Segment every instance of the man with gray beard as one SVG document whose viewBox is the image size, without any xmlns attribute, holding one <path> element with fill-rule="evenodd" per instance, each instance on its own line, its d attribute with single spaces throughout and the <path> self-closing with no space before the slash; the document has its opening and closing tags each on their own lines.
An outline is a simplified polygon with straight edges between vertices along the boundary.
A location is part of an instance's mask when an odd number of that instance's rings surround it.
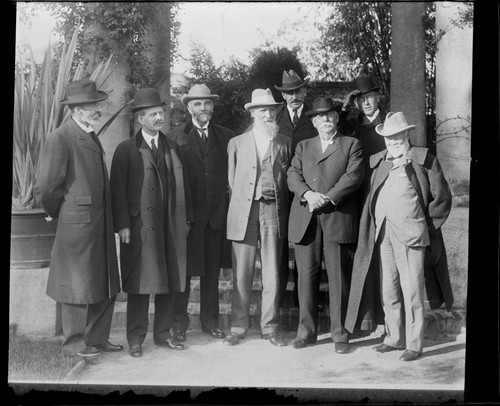
<svg viewBox="0 0 500 406">
<path fill-rule="evenodd" d="M 285 346 L 286 342 L 278 335 L 279 273 L 283 244 L 287 235 L 289 204 L 289 193 L 287 187 L 287 173 L 291 156 L 291 139 L 278 133 L 278 126 L 275 121 L 277 104 L 269 89 L 255 89 L 252 93 L 252 101 L 245 104 L 245 109 L 249 110 L 255 124 L 251 130 L 230 140 L 228 146 L 228 176 L 230 199 L 227 221 L 227 238 L 232 241 L 233 283 L 231 326 L 231 334 L 224 339 L 224 344 L 232 346 L 238 344 L 245 336 L 249 327 L 249 312 L 258 242 L 260 246 L 262 277 L 262 290 L 261 329 L 262 337 L 277 346 Z"/>
</svg>

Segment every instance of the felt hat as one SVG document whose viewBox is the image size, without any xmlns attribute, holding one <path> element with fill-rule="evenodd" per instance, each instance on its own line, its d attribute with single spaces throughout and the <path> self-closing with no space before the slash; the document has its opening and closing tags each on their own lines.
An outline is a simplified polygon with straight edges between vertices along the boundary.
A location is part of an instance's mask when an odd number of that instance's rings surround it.
<svg viewBox="0 0 500 406">
<path fill-rule="evenodd" d="M 275 85 L 275 88 L 280 91 L 284 91 L 284 92 L 296 90 L 304 86 L 309 82 L 309 78 L 302 80 L 297 73 L 293 70 L 289 70 L 288 72 L 286 71 L 283 72 L 282 83 L 281 87 Z"/>
<path fill-rule="evenodd" d="M 371 91 L 377 91 L 381 88 L 375 82 L 373 78 L 366 76 L 361 76 L 354 79 L 352 83 L 356 90 L 359 90 L 359 95 L 361 95 L 367 93 Z"/>
<path fill-rule="evenodd" d="M 108 97 L 107 93 L 97 90 L 96 83 L 92 80 L 88 79 L 78 80 L 79 81 L 70 82 L 66 87 L 65 92 L 65 96 L 60 102 L 61 104 L 66 105 L 70 105 L 92 103 L 98 102 L 104 100 Z"/>
<path fill-rule="evenodd" d="M 255 89 L 252 93 L 252 97 L 251 102 L 245 104 L 244 107 L 247 110 L 254 107 L 273 106 L 277 106 L 284 103 L 279 103 L 275 101 L 271 91 L 268 87 L 268 89 Z"/>
<path fill-rule="evenodd" d="M 190 88 L 189 93 L 181 97 L 181 101 L 185 106 L 190 101 L 194 99 L 209 99 L 216 100 L 220 97 L 215 94 L 211 94 L 210 89 L 204 84 L 195 84 Z"/>
<path fill-rule="evenodd" d="M 394 113 L 389 111 L 386 116 L 384 124 L 380 124 L 375 127 L 375 131 L 380 135 L 386 137 L 394 135 L 403 132 L 407 130 L 412 130 L 416 128 L 416 125 L 408 125 L 406 118 L 402 112 L 398 112 Z"/>
<path fill-rule="evenodd" d="M 161 99 L 160 94 L 158 90 L 154 88 L 143 88 L 137 90 L 132 104 L 132 111 L 135 112 L 141 109 L 158 106 L 162 106 L 166 102 Z"/>
<path fill-rule="evenodd" d="M 306 116 L 312 117 L 319 114 L 328 112 L 332 110 L 338 112 L 342 109 L 342 103 L 334 102 L 329 98 L 321 97 L 317 97 L 319 98 L 314 99 L 313 104 L 311 110 L 305 112 Z"/>
</svg>

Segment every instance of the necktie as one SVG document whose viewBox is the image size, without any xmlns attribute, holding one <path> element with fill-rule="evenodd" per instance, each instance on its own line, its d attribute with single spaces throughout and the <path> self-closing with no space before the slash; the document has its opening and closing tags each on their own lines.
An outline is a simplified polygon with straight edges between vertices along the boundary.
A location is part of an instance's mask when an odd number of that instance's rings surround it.
<svg viewBox="0 0 500 406">
<path fill-rule="evenodd" d="M 207 141 L 207 136 L 205 132 L 207 130 L 204 128 L 199 128 L 200 133 L 201 137 L 202 140 L 204 145 L 206 145 Z"/>
<path fill-rule="evenodd" d="M 297 124 L 299 120 L 297 113 L 297 109 L 293 109 L 293 113 L 294 113 L 292 121 L 293 126 L 295 127 Z"/>
<path fill-rule="evenodd" d="M 402 157 L 404 155 L 402 154 L 398 155 L 400 156 L 394 157 L 387 157 L 386 160 L 390 162 L 394 161 Z"/>
<path fill-rule="evenodd" d="M 155 140 L 153 137 L 151 140 L 151 147 L 153 154 L 153 155 L 155 159 L 157 158 L 157 154 L 158 150 L 156 145 L 155 144 Z"/>
</svg>

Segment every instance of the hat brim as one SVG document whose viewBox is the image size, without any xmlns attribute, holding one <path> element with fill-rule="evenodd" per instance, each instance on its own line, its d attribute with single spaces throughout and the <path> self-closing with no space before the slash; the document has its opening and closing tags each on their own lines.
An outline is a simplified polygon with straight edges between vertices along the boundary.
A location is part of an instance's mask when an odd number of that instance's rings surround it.
<svg viewBox="0 0 500 406">
<path fill-rule="evenodd" d="M 140 110 L 144 109 L 158 106 L 162 106 L 166 104 L 166 101 L 162 101 L 161 103 L 157 103 L 145 104 L 137 106 L 132 106 L 132 112 L 134 112 L 134 113 Z"/>
<path fill-rule="evenodd" d="M 308 78 L 304 80 L 303 83 L 297 86 L 289 87 L 280 87 L 276 85 L 274 86 L 277 90 L 286 92 L 289 91 L 293 91 L 299 89 L 309 83 L 310 79 Z"/>
<path fill-rule="evenodd" d="M 84 98 L 80 96 L 80 99 L 77 95 L 77 97 L 72 97 L 70 98 L 66 97 L 61 100 L 60 99 L 60 104 L 66 105 L 70 105 L 87 104 L 99 102 L 104 100 L 108 98 L 108 97 L 107 93 L 101 91 L 97 91 L 97 98 L 93 99 Z"/>
<path fill-rule="evenodd" d="M 384 129 L 384 124 L 379 124 L 375 127 L 375 131 L 380 135 L 384 137 L 388 137 L 391 136 L 407 131 L 414 130 L 416 127 L 416 125 L 410 125 L 396 131 L 389 132 L 385 132 Z"/>
<path fill-rule="evenodd" d="M 246 103 L 244 106 L 245 109 L 248 110 L 255 107 L 275 107 L 280 105 L 284 103 L 283 102 L 269 103 L 268 104 L 264 103 L 254 103 L 248 102 L 250 103 Z"/>
<path fill-rule="evenodd" d="M 314 110 L 306 111 L 305 114 L 308 117 L 312 117 L 316 115 L 332 111 L 340 112 L 342 105 L 338 105 L 340 106 L 334 106 L 330 108 L 322 108 Z"/>
<path fill-rule="evenodd" d="M 357 96 L 362 95 L 368 93 L 372 91 L 376 91 L 380 90 L 380 86 L 377 86 L 366 90 L 360 91 Z"/>
<path fill-rule="evenodd" d="M 185 105 L 187 105 L 188 102 L 192 100 L 199 99 L 210 99 L 215 100 L 219 99 L 219 96 L 217 95 L 211 95 L 197 96 L 193 96 L 185 95 L 181 97 L 181 103 Z"/>
</svg>

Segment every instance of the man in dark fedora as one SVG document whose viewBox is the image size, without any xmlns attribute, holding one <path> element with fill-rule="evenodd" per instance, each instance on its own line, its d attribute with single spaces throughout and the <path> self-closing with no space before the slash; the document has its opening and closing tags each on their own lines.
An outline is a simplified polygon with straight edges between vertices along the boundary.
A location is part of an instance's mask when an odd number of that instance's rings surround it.
<svg viewBox="0 0 500 406">
<path fill-rule="evenodd" d="M 384 140 L 386 149 L 370 157 L 371 176 L 369 193 L 364 205 L 360 223 L 358 246 L 355 256 L 348 310 L 345 326 L 351 333 L 357 325 L 370 331 L 378 323 L 376 308 L 382 304 L 386 331 L 383 342 L 375 347 L 376 351 L 382 353 L 405 350 L 399 358 L 403 361 L 413 361 L 422 354 L 424 333 L 424 294 L 426 289 L 431 308 L 437 308 L 444 303 L 450 312 L 453 300 L 441 227 L 448 217 L 451 207 L 451 193 L 438 161 L 426 148 L 415 147 L 410 144 L 409 132 L 417 127 L 408 124 L 403 112 L 393 113 L 389 112 L 383 124 L 376 125 L 376 131 Z M 372 282 L 380 279 L 380 287 Z"/>
<path fill-rule="evenodd" d="M 354 136 L 362 142 L 365 155 L 368 158 L 372 155 L 385 149 L 384 139 L 375 131 L 375 127 L 383 122 L 386 114 L 380 107 L 380 87 L 372 77 L 364 76 L 359 76 L 351 82 L 354 88 L 346 97 L 340 113 L 339 128 L 345 134 Z"/>
<path fill-rule="evenodd" d="M 280 91 L 282 96 L 286 103 L 279 106 L 276 111 L 276 121 L 279 127 L 279 132 L 284 135 L 290 137 L 292 141 L 292 157 L 298 143 L 303 140 L 315 137 L 317 133 L 311 121 L 305 114 L 310 108 L 305 102 L 307 91 L 307 85 L 309 82 L 309 78 L 303 79 L 292 69 L 288 71 L 283 71 L 282 82 L 281 86 L 275 85 L 275 88 Z M 282 259 L 281 270 L 282 276 L 280 290 L 280 306 L 282 305 L 290 272 L 294 281 L 294 290 L 292 296 L 294 304 L 298 307 L 297 278 L 297 272 L 294 264 L 291 270 L 289 268 L 289 258 L 288 241 L 286 241 Z M 291 204 L 292 198 L 289 199 Z"/>
<path fill-rule="evenodd" d="M 163 102 L 158 91 L 152 87 L 137 90 L 132 106 L 141 128 L 136 135 L 118 145 L 113 157 L 111 171 L 111 180 L 114 226 L 121 243 L 120 255 L 123 290 L 127 293 L 127 336 L 130 356 L 142 357 L 142 347 L 148 328 L 150 294 L 154 294 L 155 312 L 153 328 L 153 338 L 156 345 L 174 350 L 181 350 L 185 347 L 172 339 L 170 332 L 173 318 L 175 292 L 184 292 L 186 280 L 187 238 L 193 220 L 190 193 L 183 170 L 180 152 L 177 145 L 169 139 L 160 131 L 164 122 Z"/>
<path fill-rule="evenodd" d="M 219 294 L 218 285 L 220 269 L 222 265 L 223 247 L 228 251 L 225 256 L 229 261 L 223 267 L 230 268 L 230 246 L 225 239 L 226 218 L 229 199 L 228 194 L 227 167 L 227 144 L 234 135 L 233 131 L 211 121 L 215 101 L 219 98 L 204 84 L 195 84 L 181 99 L 192 117 L 189 122 L 170 131 L 167 136 L 179 145 L 183 153 L 185 174 L 188 179 L 193 202 L 194 222 L 187 241 L 188 251 L 186 288 L 184 293 L 176 293 L 173 327 L 175 340 L 184 341 L 190 320 L 187 309 L 189 300 L 191 276 L 200 276 L 200 318 L 202 331 L 216 338 L 224 338 L 225 334 L 219 327 Z"/>
<path fill-rule="evenodd" d="M 306 113 L 311 118 L 318 135 L 314 138 L 302 141 L 298 144 L 288 172 L 288 186 L 294 196 L 291 208 L 288 229 L 288 239 L 294 244 L 298 275 L 299 321 L 297 336 L 293 343 L 293 348 L 300 349 L 316 342 L 318 331 L 318 293 L 322 254 L 324 255 L 329 288 L 329 308 L 331 327 L 331 337 L 335 345 L 335 351 L 342 354 L 348 352 L 348 333 L 343 324 L 346 312 L 352 266 L 359 221 L 358 204 L 355 196 L 364 179 L 363 149 L 360 141 L 355 138 L 344 135 L 337 131 L 338 113 L 342 105 L 334 104 L 330 98 L 318 98 L 314 100 L 312 110 Z"/>
<path fill-rule="evenodd" d="M 258 246 L 260 241 L 260 248 L 262 283 L 262 295 L 260 324 L 262 337 L 275 346 L 286 346 L 286 341 L 278 334 L 278 324 L 280 267 L 283 245 L 286 240 L 289 205 L 289 193 L 286 183 L 286 172 L 289 166 L 291 151 L 291 139 L 278 133 L 278 127 L 275 121 L 276 108 L 279 104 L 274 100 L 270 89 L 254 89 L 251 102 L 245 104 L 245 109 L 249 111 L 254 121 L 253 129 L 231 139 L 228 145 L 228 179 L 230 194 L 230 200 L 227 219 L 227 238 L 232 241 L 233 283 L 231 321 L 231 334 L 224 339 L 224 345 L 236 345 L 244 338 L 249 328 L 250 314 L 250 304 Z"/>
<path fill-rule="evenodd" d="M 109 343 L 110 329 L 116 295 L 120 289 L 119 275 L 111 211 L 111 194 L 103 148 L 94 130 L 100 118 L 100 103 L 107 98 L 107 93 L 97 90 L 95 81 L 81 80 L 67 84 L 65 97 L 61 100 L 61 104 L 67 105 L 71 111 L 71 117 L 47 137 L 41 159 L 35 189 L 35 197 L 50 217 L 59 219 L 53 247 L 47 289 L 47 294 L 61 304 L 61 317 L 64 340 L 62 345 L 63 353 L 88 358 L 97 356 L 104 352 L 121 351 L 123 346 Z"/>
</svg>

